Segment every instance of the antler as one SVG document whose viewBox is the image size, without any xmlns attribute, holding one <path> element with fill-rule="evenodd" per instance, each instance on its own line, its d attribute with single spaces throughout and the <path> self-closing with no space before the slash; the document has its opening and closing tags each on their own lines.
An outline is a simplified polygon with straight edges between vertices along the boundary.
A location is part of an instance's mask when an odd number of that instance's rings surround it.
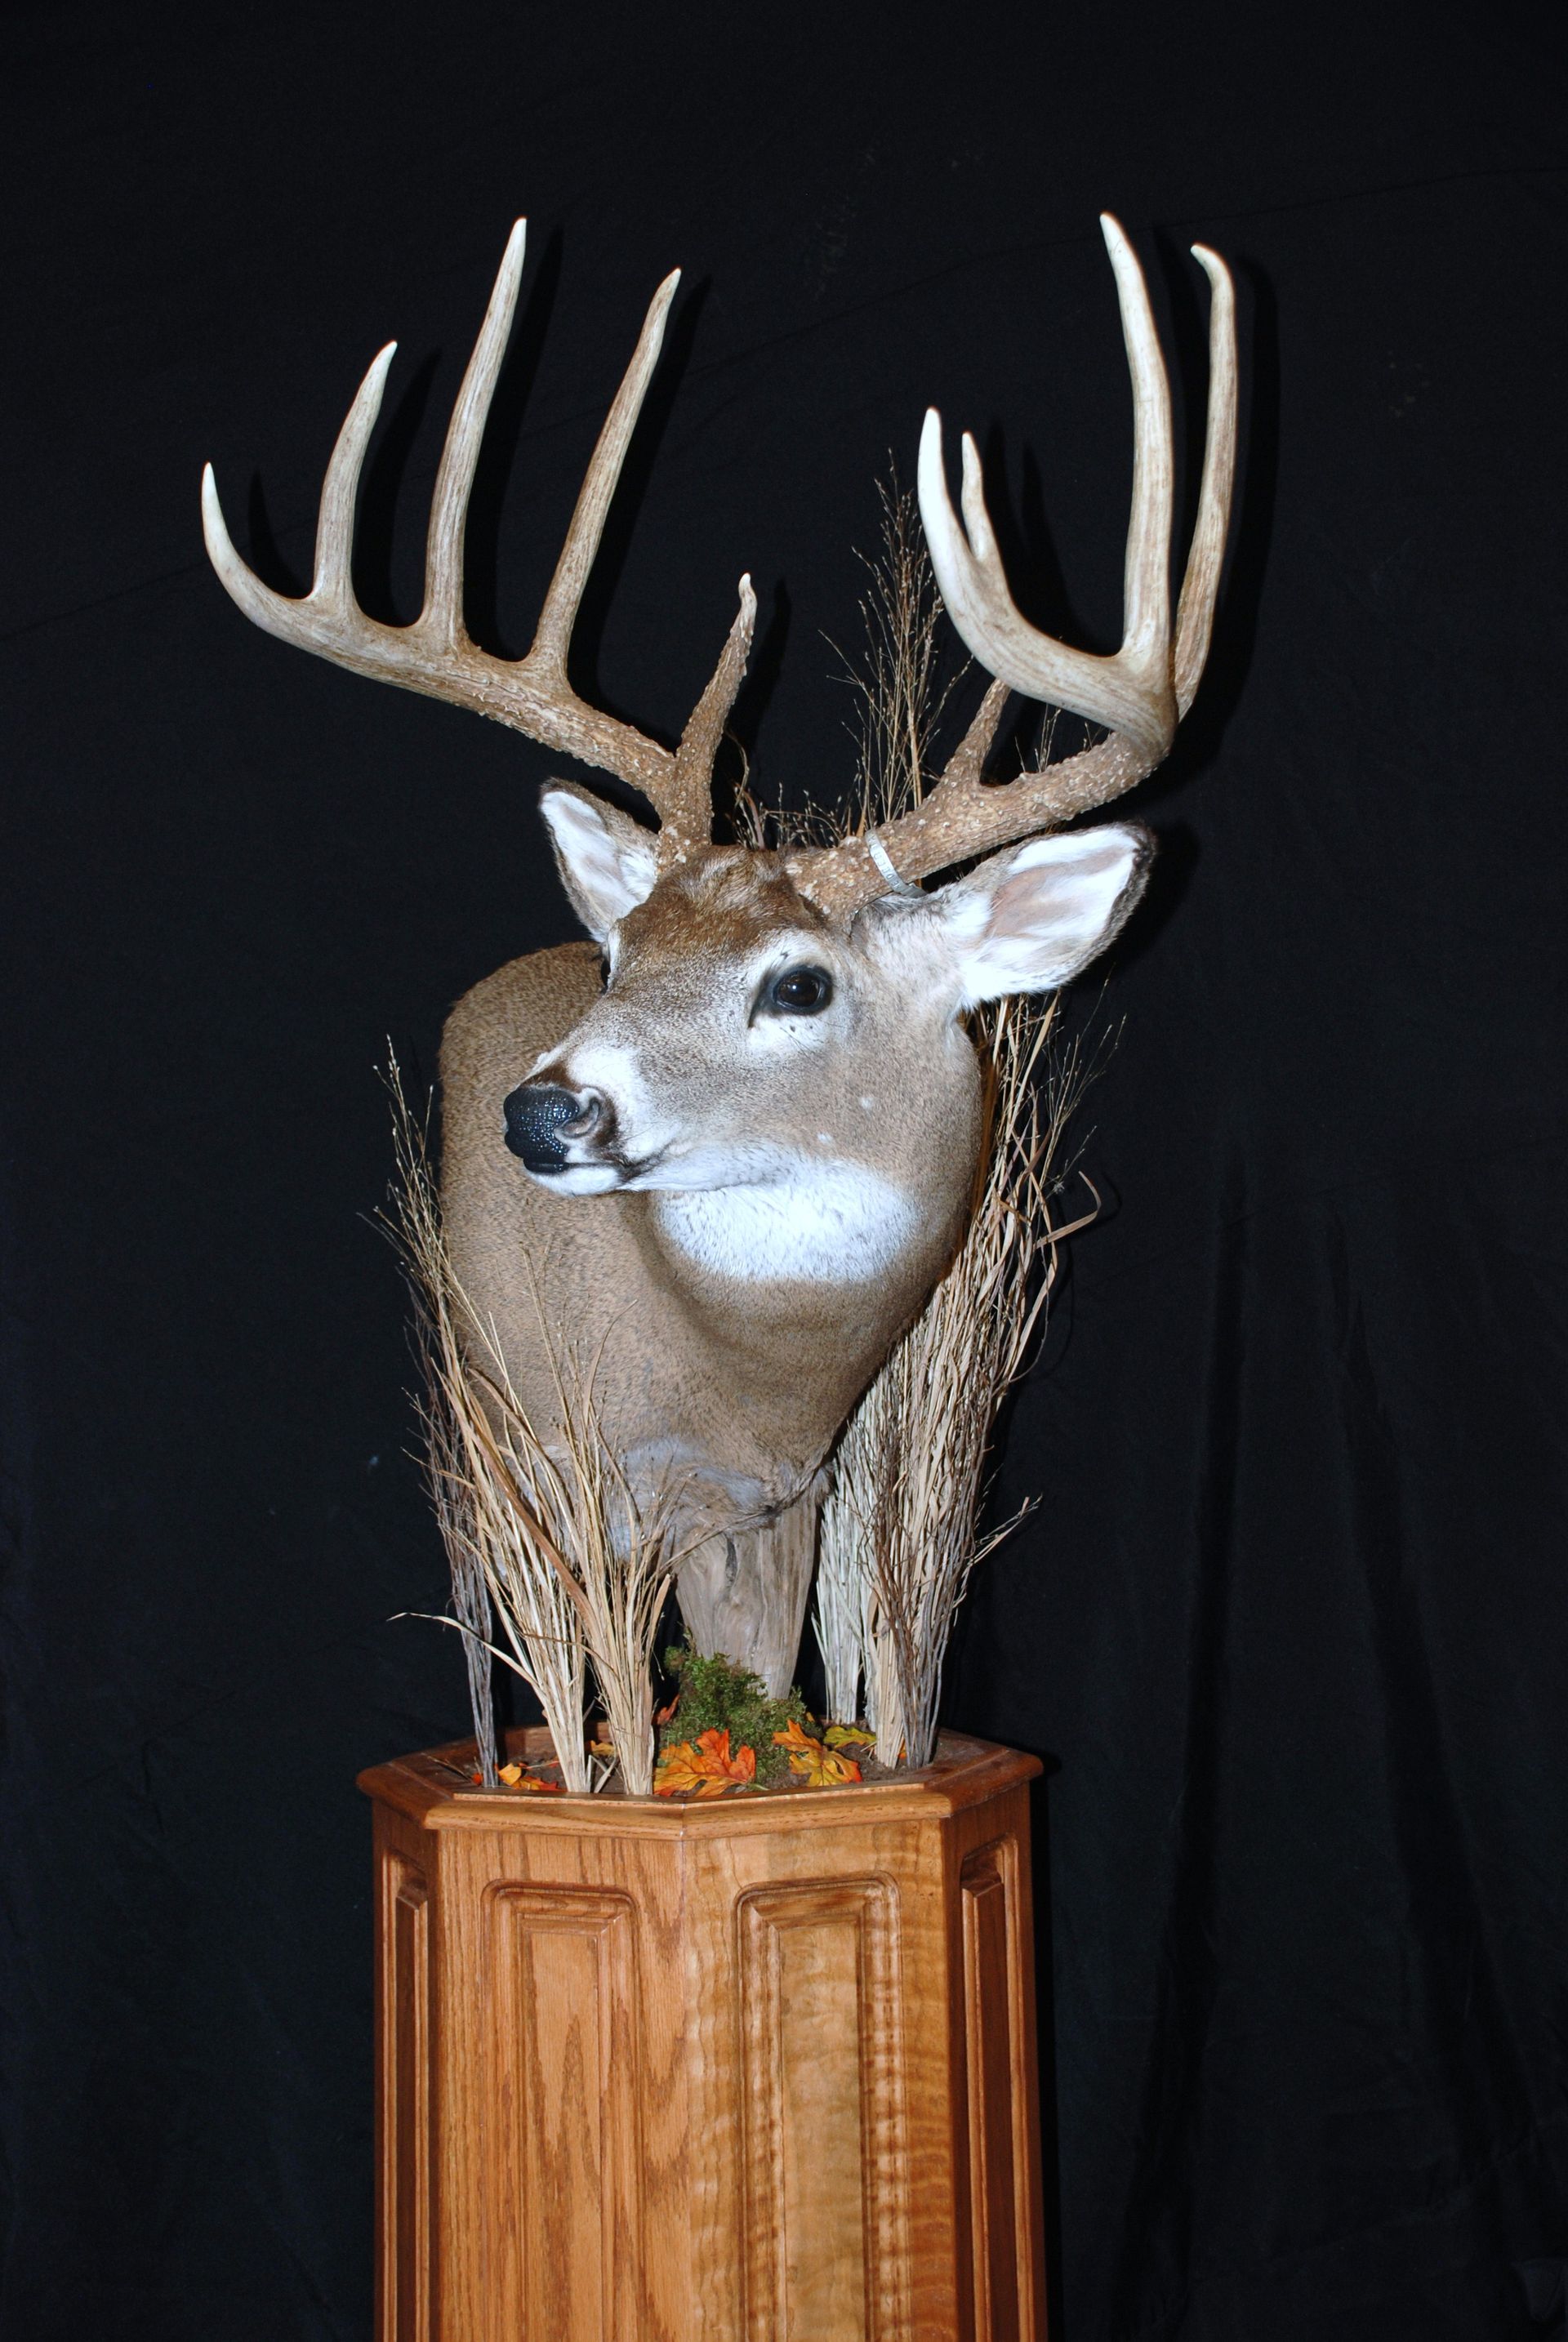
<svg viewBox="0 0 1568 2342">
<path fill-rule="evenodd" d="M 482 328 L 459 391 L 436 477 L 428 534 L 424 607 L 413 626 L 394 627 L 367 617 L 355 599 L 351 570 L 355 502 L 364 456 L 377 418 L 395 343 L 380 351 L 365 378 L 335 444 L 320 500 L 313 587 L 302 600 L 280 596 L 260 581 L 235 552 L 224 519 L 210 464 L 203 473 L 203 519 L 207 551 L 221 580 L 240 610 L 268 632 L 359 673 L 470 708 L 638 787 L 660 816 L 660 860 L 677 862 L 711 841 L 711 767 L 746 663 L 756 605 L 748 576 L 740 581 L 740 608 L 717 667 L 674 752 L 579 698 L 567 678 L 566 656 L 574 624 L 645 393 L 656 363 L 679 272 L 671 273 L 654 295 L 632 359 L 594 448 L 529 651 L 516 663 L 496 657 L 471 641 L 463 618 L 463 564 L 468 500 L 487 415 L 512 325 L 523 265 L 526 223 L 519 220 L 512 231 Z"/>
<path fill-rule="evenodd" d="M 1234 466 L 1237 395 L 1233 290 L 1224 262 L 1202 245 L 1192 248 L 1211 283 L 1210 389 L 1200 502 L 1172 640 L 1169 586 L 1174 466 L 1168 382 L 1141 268 L 1120 225 L 1107 214 L 1101 222 L 1115 277 L 1134 394 L 1134 475 L 1124 569 L 1124 635 L 1120 652 L 1105 658 L 1073 649 L 1029 626 L 1012 601 L 984 502 L 979 457 L 971 435 L 963 438 L 962 526 L 947 493 L 939 415 L 928 410 L 919 454 L 918 495 L 934 571 L 948 613 L 968 649 L 995 678 L 968 734 L 937 783 L 915 808 L 860 838 L 791 860 L 797 884 L 824 909 L 839 917 L 900 881 L 906 884 L 1069 819 L 1127 790 L 1161 763 L 1193 696 L 1206 659 L 1223 555 Z M 1107 728 L 1110 736 L 1082 753 L 1001 786 L 985 784 L 982 769 L 1010 688 L 1060 706 Z"/>
</svg>

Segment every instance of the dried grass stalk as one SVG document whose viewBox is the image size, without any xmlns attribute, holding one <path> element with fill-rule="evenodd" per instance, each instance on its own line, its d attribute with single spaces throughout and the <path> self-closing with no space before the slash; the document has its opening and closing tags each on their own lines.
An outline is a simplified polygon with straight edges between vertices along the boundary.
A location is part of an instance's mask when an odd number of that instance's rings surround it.
<svg viewBox="0 0 1568 2342">
<path fill-rule="evenodd" d="M 943 681 L 939 667 L 939 622 L 942 607 L 932 574 L 914 497 L 899 486 L 895 474 L 876 487 L 882 509 L 882 545 L 877 557 L 861 556 L 872 581 L 859 606 L 865 630 L 865 649 L 859 667 L 845 660 L 846 676 L 858 702 L 854 733 L 858 751 L 850 820 L 829 817 L 834 837 L 864 831 L 895 816 L 922 796 L 934 736 L 958 675 Z"/>
<path fill-rule="evenodd" d="M 854 696 L 854 713 L 846 726 L 855 745 L 857 763 L 844 803 L 809 801 L 801 807 L 766 804 L 753 793 L 746 773 L 736 788 L 733 815 L 738 842 L 758 847 L 837 844 L 894 816 L 921 797 L 934 733 L 968 663 L 943 675 L 940 634 L 942 606 L 924 547 L 917 505 L 893 473 L 876 486 L 881 507 L 881 545 L 875 556 L 858 554 L 871 581 L 859 604 L 866 644 L 858 662 L 830 640 Z"/>
<path fill-rule="evenodd" d="M 474 1505 L 461 1467 L 460 1443 L 451 1411 L 437 1394 L 434 1333 L 423 1308 L 416 1317 L 415 1340 L 423 1366 L 426 1396 L 420 1404 L 426 1479 L 449 1564 L 454 1622 L 461 1633 L 482 1783 L 490 1787 L 497 1787 L 499 1765 L 492 1679 L 492 1649 L 494 1624 L 487 1577 L 479 1549 Z"/>
<path fill-rule="evenodd" d="M 496 1656 L 528 1684 L 539 1700 L 567 1788 L 589 1791 L 603 1781 L 587 1756 L 584 1728 L 586 1675 L 591 1666 L 627 1790 L 650 1795 L 654 1758 L 652 1657 L 656 1626 L 678 1556 L 671 1555 L 666 1507 L 645 1520 L 603 1436 L 591 1381 L 553 1350 L 564 1435 L 559 1457 L 538 1436 L 514 1388 L 493 1326 L 482 1324 L 451 1268 L 424 1134 L 411 1119 L 394 1060 L 387 1075 L 394 1111 L 396 1175 L 385 1220 L 400 1251 L 416 1303 L 416 1333 L 425 1379 L 420 1408 L 428 1478 L 452 1572 L 455 1626 L 464 1634 L 484 1778 L 494 1778 L 494 1749 L 487 1659 Z"/>
<path fill-rule="evenodd" d="M 528 1432 L 517 1444 L 525 1456 L 527 1476 L 521 1483 L 527 1509 L 549 1523 L 554 1560 L 572 1602 L 625 1789 L 634 1796 L 651 1796 L 655 1758 L 653 1656 L 657 1626 L 681 1556 L 673 1549 L 669 1506 L 661 1502 L 648 1517 L 639 1506 L 621 1466 L 605 1443 L 593 1398 L 592 1379 L 574 1377 L 556 1360 L 567 1460 L 559 1466 Z M 508 1410 L 521 1425 L 526 1421 L 508 1390 Z"/>
<path fill-rule="evenodd" d="M 859 1523 L 847 1503 L 835 1500 L 832 1483 L 821 1515 L 813 1626 L 824 1666 L 827 1720 L 854 1725 L 864 1716 L 870 1728 L 876 1729 L 874 1680 L 866 1681 L 864 1700 L 864 1654 L 870 1633 L 870 1583 L 861 1559 L 863 1539 Z"/>
</svg>

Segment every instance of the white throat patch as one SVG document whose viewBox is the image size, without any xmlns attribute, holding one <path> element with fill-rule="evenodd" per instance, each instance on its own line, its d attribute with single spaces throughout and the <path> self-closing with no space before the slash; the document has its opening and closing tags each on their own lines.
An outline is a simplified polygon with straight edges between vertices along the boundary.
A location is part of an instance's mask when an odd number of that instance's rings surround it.
<svg viewBox="0 0 1568 2342">
<path fill-rule="evenodd" d="M 654 1209 L 657 1226 L 667 1241 L 712 1273 L 744 1281 L 794 1279 L 814 1282 L 862 1282 L 875 1277 L 904 1250 L 920 1224 L 916 1208 L 904 1192 L 865 1166 L 842 1161 L 802 1162 L 772 1182 L 721 1188 L 659 1191 Z"/>
</svg>

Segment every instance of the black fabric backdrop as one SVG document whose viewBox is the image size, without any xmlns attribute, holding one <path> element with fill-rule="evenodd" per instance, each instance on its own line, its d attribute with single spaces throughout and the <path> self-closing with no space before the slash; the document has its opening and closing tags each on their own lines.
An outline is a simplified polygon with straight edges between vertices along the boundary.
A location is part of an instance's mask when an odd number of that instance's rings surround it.
<svg viewBox="0 0 1568 2342">
<path fill-rule="evenodd" d="M 1189 461 L 1202 425 L 1197 235 L 1233 255 L 1243 287 L 1246 468 L 1233 556 L 1209 678 L 1176 756 L 1134 804 L 1164 841 L 1151 898 L 1079 1014 L 1124 1026 L 1087 1121 L 1104 1222 L 1077 1245 L 1044 1365 L 1014 1407 L 1000 1500 L 1044 1502 L 976 1585 L 949 1674 L 949 1714 L 1049 1759 L 1039 1808 L 1058 2342 L 1438 2342 L 1543 2331 L 1539 2301 L 1564 2254 L 1563 49 L 1558 15 L 1414 7 L 882 6 L 744 12 L 472 1 L 463 11 L 275 5 L 187 24 L 166 10 L 13 9 L 7 16 L 1 627 L 8 746 L 5 1002 L 5 1521 L 9 1676 L 4 2159 L 11 2192 L 0 2324 L 15 2341 L 304 2342 L 368 2333 L 370 2192 L 368 1818 L 358 1767 L 461 1729 L 464 1684 L 453 1643 L 420 1624 L 385 1622 L 442 1598 L 439 1552 L 415 1476 L 395 1269 L 368 1224 L 390 1160 L 375 1070 L 386 1036 L 426 1079 L 449 1002 L 504 958 L 573 931 L 550 875 L 534 796 L 551 761 L 500 730 L 269 643 L 239 619 L 207 569 L 196 509 L 199 463 L 213 457 L 241 542 L 281 585 L 307 570 L 319 473 L 360 371 L 392 332 L 403 339 L 365 503 L 361 574 L 368 605 L 410 616 L 444 418 L 512 217 L 534 221 L 524 314 L 487 449 L 470 563 L 476 628 L 515 653 L 645 300 L 672 263 L 685 265 L 674 335 L 596 575 L 578 657 L 616 710 L 669 738 L 690 706 L 751 566 L 764 625 L 739 724 L 764 785 L 830 793 L 846 776 L 848 705 L 823 637 L 848 639 L 891 447 L 909 465 L 925 401 L 982 432 L 1019 593 L 1032 615 L 1099 647 L 1114 638 L 1128 463 L 1127 398 L 1110 279 L 1094 214 L 1116 208 L 1147 256 L 1180 372 Z"/>
</svg>

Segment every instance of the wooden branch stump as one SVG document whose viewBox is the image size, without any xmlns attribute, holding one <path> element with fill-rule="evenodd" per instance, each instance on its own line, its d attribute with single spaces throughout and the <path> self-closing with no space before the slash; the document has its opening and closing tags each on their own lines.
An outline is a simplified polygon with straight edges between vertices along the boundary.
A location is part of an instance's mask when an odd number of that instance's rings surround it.
<svg viewBox="0 0 1568 2342">
<path fill-rule="evenodd" d="M 361 1776 L 375 1807 L 377 1915 L 378 2342 L 1044 2342 L 1044 2317 L 1027 1796 L 1035 1759 L 947 1735 L 930 1768 L 854 1788 L 771 1791 L 696 1803 L 483 1791 L 470 1785 L 468 1745 L 413 1756 Z M 518 1753 L 547 1754 L 542 1736 L 512 1736 Z"/>
</svg>

